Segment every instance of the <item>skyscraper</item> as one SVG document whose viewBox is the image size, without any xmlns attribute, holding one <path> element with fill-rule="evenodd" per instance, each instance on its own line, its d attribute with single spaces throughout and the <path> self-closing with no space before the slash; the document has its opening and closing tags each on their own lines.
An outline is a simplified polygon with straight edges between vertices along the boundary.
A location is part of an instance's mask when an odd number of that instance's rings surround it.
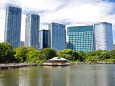
<svg viewBox="0 0 115 86">
<path fill-rule="evenodd" d="M 26 17 L 26 22 L 25 35 L 25 46 L 29 47 L 32 46 L 36 49 L 38 50 L 39 48 L 39 28 L 40 20 L 40 16 L 35 14 L 27 14 Z"/>
<path fill-rule="evenodd" d="M 39 49 L 48 48 L 48 31 L 50 30 L 41 30 L 39 33 L 39 44 L 40 42 L 39 46 L 40 44 Z"/>
<path fill-rule="evenodd" d="M 94 40 L 93 42 L 94 38 L 93 34 L 94 36 L 93 29 L 93 25 L 85 25 L 83 26 L 71 26 L 67 28 L 68 42 L 68 48 L 69 48 L 76 51 L 82 51 L 86 52 L 86 53 L 94 50 Z"/>
<path fill-rule="evenodd" d="M 66 38 L 65 25 L 56 23 L 54 23 L 53 22 L 49 24 L 48 27 L 49 31 L 48 40 L 48 44 L 49 48 L 51 48 L 57 50 L 57 51 L 62 50 L 66 48 Z"/>
<path fill-rule="evenodd" d="M 13 47 L 14 49 L 19 47 L 20 45 L 20 39 L 21 25 L 21 17 L 22 9 L 17 7 L 9 6 L 7 6 L 6 11 L 5 27 L 5 32 L 4 41 L 10 43 Z"/>
<path fill-rule="evenodd" d="M 114 50 L 115 48 L 115 44 L 113 44 Z"/>
<path fill-rule="evenodd" d="M 23 46 L 24 46 L 24 41 L 20 41 L 20 47 Z"/>
<path fill-rule="evenodd" d="M 95 38 L 95 49 L 98 50 L 112 50 L 113 48 L 113 42 L 112 29 L 112 24 L 110 23 L 105 22 L 102 22 L 94 24 L 94 28 Z"/>
</svg>

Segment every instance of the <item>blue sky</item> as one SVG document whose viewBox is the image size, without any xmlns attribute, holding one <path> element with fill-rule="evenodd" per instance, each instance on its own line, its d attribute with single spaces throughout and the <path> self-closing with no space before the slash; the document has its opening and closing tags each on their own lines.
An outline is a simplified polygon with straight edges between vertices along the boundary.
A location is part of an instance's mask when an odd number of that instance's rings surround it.
<svg viewBox="0 0 115 86">
<path fill-rule="evenodd" d="M 107 1 L 114 2 L 115 2 L 115 0 L 109 0 Z"/>
<path fill-rule="evenodd" d="M 25 20 L 26 14 L 31 13 L 36 13 L 40 15 L 40 29 L 47 29 L 48 27 L 48 25 L 47 24 L 51 22 L 56 22 L 61 23 L 67 25 L 75 24 L 73 25 L 82 24 L 90 24 L 98 22 L 107 22 L 112 23 L 113 27 L 113 35 L 114 45 L 115 43 L 115 1 L 113 0 L 0 0 L 0 34 L 0 42 L 2 42 L 4 41 L 4 37 L 5 19 L 5 10 L 7 5 L 12 4 L 15 6 L 17 6 L 21 7 L 23 11 L 22 14 L 21 34 L 21 40 L 24 41 L 25 37 Z"/>
</svg>

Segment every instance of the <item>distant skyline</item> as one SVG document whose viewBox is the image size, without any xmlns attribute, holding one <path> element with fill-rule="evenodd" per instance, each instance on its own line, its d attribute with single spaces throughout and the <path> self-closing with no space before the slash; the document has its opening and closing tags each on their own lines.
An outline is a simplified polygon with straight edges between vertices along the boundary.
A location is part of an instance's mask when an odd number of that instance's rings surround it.
<svg viewBox="0 0 115 86">
<path fill-rule="evenodd" d="M 36 13 L 40 15 L 40 29 L 48 29 L 48 23 L 54 22 L 61 23 L 66 25 L 77 24 L 90 24 L 100 22 L 107 22 L 112 23 L 113 27 L 113 41 L 115 45 L 115 1 L 113 0 L 0 0 L 0 42 L 4 42 L 4 36 L 5 22 L 5 18 L 6 6 L 11 4 L 15 6 L 21 7 L 22 9 L 22 18 L 21 35 L 21 41 L 24 41 L 25 37 L 25 20 L 26 14 L 31 13 Z"/>
</svg>

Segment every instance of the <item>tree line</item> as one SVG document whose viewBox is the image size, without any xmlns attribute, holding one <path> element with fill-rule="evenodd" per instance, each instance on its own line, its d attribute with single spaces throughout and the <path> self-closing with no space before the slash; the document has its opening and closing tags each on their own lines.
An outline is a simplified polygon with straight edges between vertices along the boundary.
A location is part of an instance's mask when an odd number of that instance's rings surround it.
<svg viewBox="0 0 115 86">
<path fill-rule="evenodd" d="M 0 43 L 0 63 L 14 63 L 12 62 L 20 63 L 27 62 L 31 63 L 35 63 L 44 62 L 52 58 L 57 56 L 60 57 L 66 58 L 67 60 L 71 61 L 75 62 L 73 61 L 88 62 L 92 62 L 105 61 L 110 60 L 115 61 L 115 49 L 111 50 L 112 51 L 103 50 L 99 50 L 86 53 L 82 51 L 77 52 L 71 49 L 66 49 L 59 51 L 53 50 L 55 49 L 45 48 L 41 50 L 36 50 L 35 48 L 31 47 L 27 47 L 23 46 L 16 49 L 13 49 L 11 44 L 10 44 L 6 42 L 2 42 L 4 43 Z"/>
</svg>

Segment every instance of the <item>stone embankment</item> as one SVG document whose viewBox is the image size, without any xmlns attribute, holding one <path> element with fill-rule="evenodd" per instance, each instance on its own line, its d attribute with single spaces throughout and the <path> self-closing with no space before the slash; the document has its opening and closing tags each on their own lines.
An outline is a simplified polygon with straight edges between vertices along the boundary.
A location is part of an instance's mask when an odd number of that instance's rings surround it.
<svg viewBox="0 0 115 86">
<path fill-rule="evenodd" d="M 7 64 L 0 64 L 0 69 L 4 69 L 13 68 L 19 68 L 29 66 L 37 66 L 39 64 L 33 63 L 11 63 Z"/>
</svg>

